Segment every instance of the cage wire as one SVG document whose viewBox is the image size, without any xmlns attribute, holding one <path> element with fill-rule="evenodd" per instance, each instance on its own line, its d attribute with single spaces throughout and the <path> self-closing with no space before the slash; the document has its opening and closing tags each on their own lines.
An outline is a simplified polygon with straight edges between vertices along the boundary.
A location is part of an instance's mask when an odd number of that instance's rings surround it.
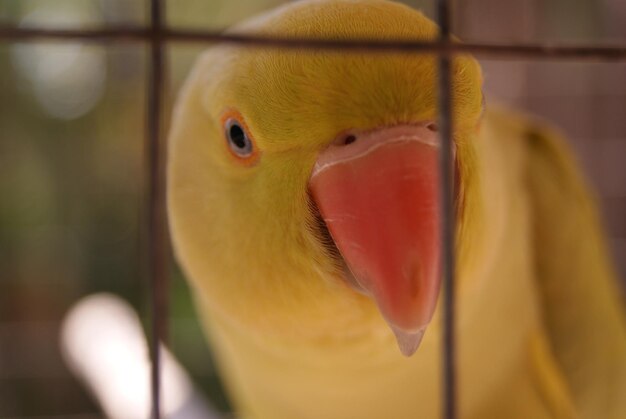
<svg viewBox="0 0 626 419">
<path fill-rule="evenodd" d="M 442 144 L 440 156 L 441 219 L 443 284 L 442 315 L 443 319 L 442 390 L 442 418 L 457 419 L 457 394 L 455 374 L 455 352 L 454 237 L 452 130 L 454 122 L 451 118 L 451 59 L 455 54 L 466 53 L 501 59 L 547 59 L 604 62 L 626 62 L 626 46 L 606 45 L 587 46 L 583 45 L 560 46 L 544 43 L 526 44 L 456 43 L 451 38 L 450 26 L 453 17 L 450 0 L 436 0 L 437 20 L 440 30 L 438 41 L 420 42 L 366 39 L 342 40 L 266 37 L 248 35 L 226 34 L 210 31 L 167 28 L 165 6 L 163 0 L 150 0 L 150 18 L 148 27 L 123 26 L 94 29 L 61 29 L 25 28 L 0 25 L 0 41 L 18 42 L 41 42 L 57 40 L 104 43 L 143 43 L 149 46 L 148 84 L 146 93 L 145 154 L 144 211 L 145 218 L 142 237 L 144 275 L 150 286 L 151 323 L 150 344 L 152 418 L 162 418 L 161 401 L 161 356 L 159 342 L 167 343 L 168 273 L 170 255 L 165 208 L 165 174 L 166 146 L 163 132 L 164 86 L 166 79 L 164 60 L 165 43 L 231 43 L 255 47 L 316 50 L 348 50 L 373 53 L 383 51 L 414 53 L 433 53 L 439 56 L 439 99 L 438 121 Z"/>
</svg>

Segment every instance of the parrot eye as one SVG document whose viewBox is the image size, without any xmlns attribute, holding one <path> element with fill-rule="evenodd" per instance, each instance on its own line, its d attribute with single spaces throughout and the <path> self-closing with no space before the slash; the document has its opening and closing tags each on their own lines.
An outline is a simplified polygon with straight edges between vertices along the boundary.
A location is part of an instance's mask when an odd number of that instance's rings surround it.
<svg viewBox="0 0 626 419">
<path fill-rule="evenodd" d="M 252 142 L 241 123 L 236 118 L 230 118 L 225 121 L 225 136 L 232 151 L 239 157 L 246 158 L 251 156 L 254 151 Z"/>
</svg>

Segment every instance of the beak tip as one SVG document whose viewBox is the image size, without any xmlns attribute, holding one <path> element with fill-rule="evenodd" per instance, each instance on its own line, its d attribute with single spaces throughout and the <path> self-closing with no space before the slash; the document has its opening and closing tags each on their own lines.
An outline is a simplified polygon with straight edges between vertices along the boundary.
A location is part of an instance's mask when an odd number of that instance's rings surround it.
<svg viewBox="0 0 626 419">
<path fill-rule="evenodd" d="M 398 327 L 391 325 L 390 326 L 396 338 L 397 343 L 401 353 L 407 357 L 411 357 L 417 350 L 421 342 L 425 332 L 425 328 L 420 329 L 416 332 L 408 332 L 398 328 Z"/>
</svg>

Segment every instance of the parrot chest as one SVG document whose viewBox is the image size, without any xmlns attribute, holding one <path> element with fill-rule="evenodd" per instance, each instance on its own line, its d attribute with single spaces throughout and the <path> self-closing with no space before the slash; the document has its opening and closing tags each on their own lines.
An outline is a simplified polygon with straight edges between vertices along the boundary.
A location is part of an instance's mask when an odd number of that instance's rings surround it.
<svg viewBox="0 0 626 419">
<path fill-rule="evenodd" d="M 436 418 L 440 413 L 441 355 L 439 316 L 438 312 L 417 353 L 412 358 L 405 358 L 399 352 L 394 339 L 384 321 L 374 322 L 369 339 L 326 342 L 318 342 L 316 347 L 309 342 L 259 341 L 215 317 L 208 321 L 208 326 L 229 390 L 242 417 L 255 418 L 379 418 L 383 417 L 406 418 Z M 514 261 L 508 266 L 495 267 L 493 272 L 497 278 L 520 279 L 504 287 L 501 281 L 487 281 L 479 295 L 469 296 L 474 301 L 461 304 L 458 342 L 460 403 L 464 418 L 516 417 L 511 415 L 495 416 L 491 414 L 492 405 L 504 386 L 507 399 L 525 396 L 532 387 L 532 363 L 526 351 L 537 323 L 529 308 L 535 304 L 530 290 L 521 274 L 524 270 L 522 260 Z M 531 406 L 526 403 L 524 414 L 534 413 Z"/>
</svg>

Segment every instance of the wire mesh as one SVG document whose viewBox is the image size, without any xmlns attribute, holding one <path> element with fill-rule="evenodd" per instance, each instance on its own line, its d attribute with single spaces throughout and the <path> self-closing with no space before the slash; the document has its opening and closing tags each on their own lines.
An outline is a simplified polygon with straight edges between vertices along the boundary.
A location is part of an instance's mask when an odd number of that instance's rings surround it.
<svg viewBox="0 0 626 419">
<path fill-rule="evenodd" d="M 146 141 L 148 190 L 146 194 L 146 208 L 148 225 L 146 229 L 147 255 L 147 276 L 151 285 L 152 329 L 150 349 L 152 361 L 151 370 L 152 416 L 156 419 L 161 419 L 161 363 L 160 342 L 167 342 L 167 298 L 168 246 L 165 201 L 165 147 L 162 132 L 163 85 L 164 79 L 162 25 L 163 27 L 164 6 L 161 0 L 151 0 L 149 82 L 147 96 L 147 130 Z"/>
<path fill-rule="evenodd" d="M 152 416 L 157 419 L 161 417 L 161 388 L 159 343 L 167 340 L 167 307 L 168 239 L 165 217 L 165 161 L 166 153 L 162 127 L 163 99 L 163 86 L 165 82 L 164 45 L 170 42 L 193 43 L 233 43 L 245 45 L 294 49 L 328 50 L 428 52 L 439 54 L 439 124 L 443 144 L 440 162 L 441 177 L 443 257 L 444 284 L 443 313 L 444 326 L 443 331 L 442 399 L 444 419 L 453 419 L 457 417 L 456 407 L 454 317 L 454 228 L 451 138 L 452 131 L 450 81 L 450 57 L 455 54 L 470 53 L 484 57 L 569 60 L 607 62 L 626 62 L 626 46 L 610 45 L 587 46 L 583 45 L 517 44 L 457 43 L 452 41 L 450 31 L 452 16 L 449 0 L 438 0 L 439 39 L 431 42 L 383 41 L 373 39 L 343 40 L 261 37 L 248 35 L 225 34 L 218 32 L 167 28 L 165 21 L 165 8 L 162 0 L 151 0 L 150 23 L 148 27 L 115 27 L 85 30 L 22 28 L 0 25 L 0 41 L 16 42 L 57 40 L 106 43 L 146 43 L 150 49 L 149 81 L 146 94 L 147 100 L 145 160 L 146 164 L 145 199 L 146 222 L 144 240 L 145 269 L 150 285 L 151 300 Z"/>
<path fill-rule="evenodd" d="M 455 320 L 454 310 L 455 306 L 455 292 L 454 281 L 455 277 L 454 236 L 455 229 L 453 203 L 453 173 L 452 136 L 453 131 L 451 85 L 451 58 L 447 55 L 439 55 L 438 83 L 439 105 L 438 119 L 441 143 L 439 169 L 442 214 L 440 227 L 442 240 L 442 268 L 443 280 L 442 317 L 443 321 L 442 336 L 443 350 L 442 381 L 442 395 L 443 415 L 444 419 L 456 419 L 456 399 L 455 354 L 456 347 L 454 330 Z M 451 20 L 450 4 L 448 0 L 440 0 L 437 4 L 437 16 L 440 29 L 439 42 L 451 42 L 450 24 Z"/>
<path fill-rule="evenodd" d="M 253 46 L 313 50 L 338 50 L 369 51 L 426 52 L 449 55 L 463 53 L 474 54 L 480 57 L 496 57 L 500 59 L 549 59 L 609 62 L 626 62 L 626 47 L 615 45 L 598 45 L 594 46 L 576 45 L 524 44 L 463 43 L 442 40 L 426 42 L 398 40 L 354 39 L 348 40 L 289 38 L 235 34 L 226 34 L 219 32 L 182 29 L 163 28 L 155 32 L 149 29 L 133 27 L 125 27 L 76 30 L 5 27 L 0 25 L 0 40 L 11 41 L 42 41 L 61 40 L 104 43 L 135 42 L 147 42 L 154 38 L 160 38 L 161 42 L 192 43 L 232 43 Z"/>
</svg>

